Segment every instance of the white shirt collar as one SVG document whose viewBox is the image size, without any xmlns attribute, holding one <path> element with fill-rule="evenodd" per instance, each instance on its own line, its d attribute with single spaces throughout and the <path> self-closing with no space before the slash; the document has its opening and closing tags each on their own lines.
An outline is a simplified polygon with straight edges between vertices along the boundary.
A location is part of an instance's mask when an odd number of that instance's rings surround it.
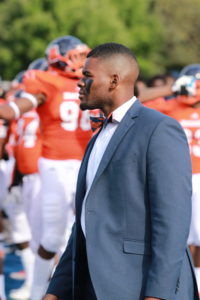
<svg viewBox="0 0 200 300">
<path fill-rule="evenodd" d="M 125 115 L 128 110 L 133 104 L 137 99 L 134 95 L 132 98 L 121 105 L 112 112 L 112 120 L 115 122 L 121 122 L 121 121 Z"/>
</svg>

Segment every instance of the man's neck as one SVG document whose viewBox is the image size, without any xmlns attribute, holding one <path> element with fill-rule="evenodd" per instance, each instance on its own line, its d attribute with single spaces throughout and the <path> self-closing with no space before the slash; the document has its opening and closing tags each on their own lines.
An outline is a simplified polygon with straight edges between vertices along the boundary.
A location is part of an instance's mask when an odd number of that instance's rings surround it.
<svg viewBox="0 0 200 300">
<path fill-rule="evenodd" d="M 125 95 L 124 97 L 118 97 L 115 99 L 113 99 L 113 103 L 112 107 L 111 105 L 101 110 L 103 111 L 105 116 L 107 117 L 115 110 L 134 97 L 134 95 L 132 94 L 129 96 Z"/>
</svg>

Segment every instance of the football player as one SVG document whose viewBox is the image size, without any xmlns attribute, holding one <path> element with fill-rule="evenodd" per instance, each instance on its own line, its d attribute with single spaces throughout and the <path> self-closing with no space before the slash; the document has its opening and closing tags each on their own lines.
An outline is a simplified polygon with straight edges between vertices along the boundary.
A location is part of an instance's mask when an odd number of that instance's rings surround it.
<svg viewBox="0 0 200 300">
<path fill-rule="evenodd" d="M 48 45 L 46 52 L 49 67 L 48 71 L 30 70 L 24 77 L 25 93 L 22 94 L 20 99 L 16 101 L 15 106 L 8 106 L 0 111 L 0 117 L 8 119 L 18 117 L 23 113 L 35 107 L 39 115 L 42 135 L 42 156 L 39 162 L 39 170 L 41 178 L 41 202 L 42 222 L 40 244 L 36 257 L 32 295 L 31 300 L 40 300 L 45 292 L 46 287 L 52 268 L 54 261 L 54 256 L 66 242 L 66 236 L 68 236 L 74 219 L 74 198 L 77 175 L 82 157 L 87 144 L 92 135 L 88 111 L 81 111 L 79 108 L 79 103 L 77 83 L 82 74 L 82 69 L 86 56 L 89 51 L 88 47 L 78 39 L 72 36 L 65 36 L 55 40 Z"/>
<path fill-rule="evenodd" d="M 38 161 L 41 154 L 41 138 L 39 124 L 39 118 L 34 108 L 32 110 L 22 115 L 16 122 L 16 126 L 15 149 L 14 153 L 17 169 L 23 175 L 19 198 L 21 198 L 16 204 L 17 207 L 12 208 L 10 212 L 13 228 L 17 231 L 17 235 L 22 239 L 20 243 L 18 242 L 18 247 L 21 251 L 20 252 L 26 275 L 24 284 L 19 289 L 11 290 L 10 295 L 11 299 L 25 299 L 29 298 L 32 285 L 34 258 L 32 250 L 35 250 L 38 245 L 37 235 L 40 229 L 39 206 L 40 179 L 38 172 Z M 43 70 L 47 69 L 47 64 L 46 59 L 40 58 L 35 60 L 29 65 L 28 70 L 34 70 L 39 69 Z M 23 77 L 17 86 L 17 80 L 14 80 L 15 91 L 8 96 L 14 101 L 18 99 L 23 91 Z M 25 225 L 24 223 L 18 221 L 22 219 L 23 215 L 29 223 Z M 30 233 L 27 235 L 28 228 Z M 28 246 L 31 242 L 31 248 Z M 17 242 L 15 238 L 15 243 Z"/>
<path fill-rule="evenodd" d="M 5 140 L 7 135 L 8 127 L 8 123 L 3 120 L 0 120 L 0 298 L 4 300 L 5 298 L 6 300 L 5 293 L 5 278 L 3 272 L 4 251 L 4 234 L 3 219 L 3 215 L 2 211 L 3 207 L 3 202 L 5 198 L 7 191 L 8 182 L 7 178 L 6 165 L 4 153 L 3 149 L 4 149 Z M 0 105 L 5 103 L 5 100 L 0 98 Z"/>
<path fill-rule="evenodd" d="M 193 172 L 192 181 L 193 188 L 192 201 L 192 219 L 188 242 L 190 246 L 195 266 L 195 271 L 199 290 L 200 292 L 200 64 L 193 64 L 185 67 L 180 73 L 180 77 L 175 82 L 172 89 L 176 94 L 172 100 L 166 101 L 162 98 L 156 98 L 155 100 L 144 102 L 147 106 L 158 110 L 176 119 L 181 124 L 185 131 L 189 143 L 192 165 L 192 174 Z"/>
<path fill-rule="evenodd" d="M 188 242 L 190 246 L 192 254 L 195 267 L 195 271 L 199 290 L 200 292 L 200 64 L 193 64 L 185 67 L 181 72 L 179 81 L 182 82 L 179 86 L 179 93 L 181 94 L 176 97 L 176 101 L 180 104 L 180 108 L 170 112 L 170 116 L 171 116 L 178 120 L 184 129 L 189 143 L 192 165 L 192 184 L 193 188 L 192 201 L 192 218 L 191 225 Z"/>
</svg>

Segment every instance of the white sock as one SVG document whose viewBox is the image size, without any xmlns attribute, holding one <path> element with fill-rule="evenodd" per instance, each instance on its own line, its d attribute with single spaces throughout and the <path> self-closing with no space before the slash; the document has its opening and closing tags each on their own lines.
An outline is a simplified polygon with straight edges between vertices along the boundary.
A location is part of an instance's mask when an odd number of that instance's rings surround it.
<svg viewBox="0 0 200 300">
<path fill-rule="evenodd" d="M 195 273 L 197 281 L 198 290 L 200 291 L 200 267 L 195 267 Z"/>
<path fill-rule="evenodd" d="M 23 266 L 26 273 L 26 278 L 24 284 L 25 285 L 31 288 L 33 281 L 33 272 L 34 266 L 35 256 L 32 250 L 28 247 L 20 251 L 20 254 Z"/>
<path fill-rule="evenodd" d="M 0 299 L 6 299 L 5 292 L 5 278 L 3 274 L 0 274 Z"/>
<path fill-rule="evenodd" d="M 46 291 L 51 273 L 53 268 L 54 262 L 54 258 L 47 260 L 42 258 L 37 254 L 36 253 L 35 260 L 34 273 L 32 289 L 31 294 L 31 300 L 41 300 L 44 295 Z"/>
</svg>

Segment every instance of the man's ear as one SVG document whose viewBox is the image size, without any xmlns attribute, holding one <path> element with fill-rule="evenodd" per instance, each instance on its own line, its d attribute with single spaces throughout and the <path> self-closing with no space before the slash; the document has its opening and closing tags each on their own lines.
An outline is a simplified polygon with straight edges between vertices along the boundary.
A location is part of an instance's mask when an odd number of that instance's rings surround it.
<svg viewBox="0 0 200 300">
<path fill-rule="evenodd" d="M 117 74 L 113 74 L 111 77 L 110 82 L 110 89 L 113 89 L 117 87 L 119 82 L 119 76 Z"/>
</svg>

